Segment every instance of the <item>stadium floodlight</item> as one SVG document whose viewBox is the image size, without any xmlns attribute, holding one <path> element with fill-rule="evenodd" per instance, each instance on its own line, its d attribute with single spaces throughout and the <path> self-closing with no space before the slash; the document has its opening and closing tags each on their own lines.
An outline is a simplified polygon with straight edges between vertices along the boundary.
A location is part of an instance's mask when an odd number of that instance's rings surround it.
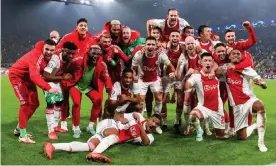
<svg viewBox="0 0 276 166">
<path fill-rule="evenodd" d="M 115 0 L 101 0 L 100 2 L 106 3 L 110 3 L 114 1 Z"/>
<path fill-rule="evenodd" d="M 84 0 L 80 0 L 80 3 L 83 4 L 86 2 Z"/>
<path fill-rule="evenodd" d="M 90 4 L 89 0 L 86 0 L 85 2 L 88 6 Z"/>
</svg>

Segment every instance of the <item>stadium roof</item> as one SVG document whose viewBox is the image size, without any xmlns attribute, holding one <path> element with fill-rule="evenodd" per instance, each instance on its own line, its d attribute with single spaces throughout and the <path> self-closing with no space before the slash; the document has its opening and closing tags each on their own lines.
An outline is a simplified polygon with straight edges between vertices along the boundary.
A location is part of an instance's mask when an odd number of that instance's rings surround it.
<svg viewBox="0 0 276 166">
<path fill-rule="evenodd" d="M 114 1 L 115 0 L 52 0 L 55 1 L 62 2 L 66 4 L 67 5 L 71 3 L 77 4 L 86 5 L 90 6 L 95 4 L 96 3 L 110 3 Z"/>
</svg>

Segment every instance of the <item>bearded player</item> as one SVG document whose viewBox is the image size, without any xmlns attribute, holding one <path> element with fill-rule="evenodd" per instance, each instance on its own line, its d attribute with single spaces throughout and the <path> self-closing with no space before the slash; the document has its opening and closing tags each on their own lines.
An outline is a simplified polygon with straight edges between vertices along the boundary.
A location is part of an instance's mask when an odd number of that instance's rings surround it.
<svg viewBox="0 0 276 166">
<path fill-rule="evenodd" d="M 133 81 L 133 72 L 134 71 L 129 68 L 125 68 L 122 75 L 122 80 L 121 82 L 117 82 L 113 85 L 111 94 L 108 100 L 107 101 L 103 119 L 104 118 L 113 118 L 115 112 L 124 113 L 139 112 L 141 113 L 143 108 L 140 97 L 140 90 L 139 85 L 138 83 Z"/>
<path fill-rule="evenodd" d="M 229 63 L 229 60 L 227 56 L 227 49 L 225 44 L 223 43 L 219 43 L 214 46 L 214 48 L 215 50 L 213 54 L 214 59 L 218 66 L 222 66 L 227 63 Z M 228 98 L 226 86 L 226 81 L 222 76 L 220 79 L 219 77 L 220 94 L 223 104 L 223 109 Z M 225 124 L 225 133 L 229 135 L 233 135 L 233 133 L 229 133 L 230 131 L 229 125 L 230 121 L 229 115 L 224 108 Z M 228 108 L 230 109 L 231 106 L 230 105 L 228 101 Z"/>
<path fill-rule="evenodd" d="M 104 25 L 103 29 L 99 32 L 94 35 L 98 42 L 103 34 L 107 34 L 111 36 L 112 42 L 112 44 L 119 45 L 120 41 L 122 40 L 121 36 L 122 34 L 122 30 L 125 26 L 121 24 L 119 20 L 111 20 L 113 21 L 106 22 Z M 132 43 L 135 39 L 140 37 L 140 33 L 138 31 L 132 30 L 131 31 L 131 36 L 130 40 Z"/>
<path fill-rule="evenodd" d="M 182 29 L 183 31 L 184 27 L 189 26 L 189 23 L 184 19 L 179 17 L 177 9 L 173 8 L 170 8 L 168 11 L 168 15 L 166 19 L 152 19 L 147 21 L 147 31 L 148 37 L 151 33 L 151 28 L 153 27 L 157 27 L 161 28 L 162 32 L 162 36 L 165 42 L 168 42 L 169 40 L 170 33 L 174 30 L 176 30 L 180 32 L 182 35 Z"/>
<path fill-rule="evenodd" d="M 203 141 L 203 131 L 200 126 L 200 121 L 209 118 L 212 122 L 215 129 L 215 134 L 217 139 L 222 139 L 227 138 L 224 136 L 224 132 L 225 126 L 224 119 L 223 106 L 222 101 L 220 97 L 219 86 L 219 82 L 217 78 L 212 73 L 212 66 L 214 62 L 212 54 L 206 53 L 201 54 L 201 62 L 202 68 L 198 74 L 192 74 L 190 78 L 186 81 L 185 86 L 185 101 L 189 100 L 193 86 L 196 90 L 198 102 L 197 106 L 191 111 L 189 118 L 189 122 L 193 124 L 197 132 L 196 141 Z"/>
<path fill-rule="evenodd" d="M 113 45 L 111 42 L 111 37 L 107 34 L 103 34 L 100 40 L 100 44 L 99 44 L 102 50 L 103 54 L 103 61 L 106 63 L 108 70 L 110 76 L 113 84 L 116 82 L 121 80 L 122 73 L 123 67 L 123 62 L 127 64 L 128 64 L 130 60 L 128 56 L 116 45 Z"/>
<path fill-rule="evenodd" d="M 28 121 L 39 106 L 38 95 L 36 85 L 45 91 L 52 93 L 58 93 L 57 89 L 53 88 L 46 82 L 45 82 L 41 76 L 41 74 L 54 53 L 56 44 L 53 40 L 49 39 L 44 42 L 38 42 L 35 47 L 29 52 L 19 59 L 16 63 L 12 65 L 9 71 L 9 79 L 14 90 L 16 97 L 20 100 L 19 115 L 18 119 L 19 123 L 14 131 L 14 135 L 19 136 L 19 142 L 26 144 L 33 144 L 36 142 L 31 139 L 31 135 L 27 134 L 26 127 Z"/>
<path fill-rule="evenodd" d="M 266 152 L 267 149 L 264 143 L 265 126 L 266 116 L 265 108 L 263 102 L 255 96 L 253 92 L 253 88 L 251 84 L 251 79 L 257 85 L 265 89 L 267 88 L 266 84 L 256 72 L 255 70 L 250 67 L 245 68 L 240 70 L 234 70 L 230 68 L 222 67 L 220 71 L 224 76 L 226 78 L 227 84 L 228 98 L 229 96 L 230 103 L 233 108 L 234 120 L 234 124 L 235 130 L 237 134 L 238 139 L 244 140 L 248 138 L 252 134 L 253 130 L 257 128 L 259 138 L 258 139 L 258 147 L 261 152 Z M 242 56 L 241 55 L 241 51 L 237 49 L 233 49 L 230 53 L 229 57 L 230 61 L 230 64 L 235 65 L 241 63 Z M 248 114 L 250 113 L 257 114 L 257 119 L 255 124 L 248 126 Z"/>
<path fill-rule="evenodd" d="M 73 77 L 70 73 L 66 73 L 67 70 L 74 55 L 77 50 L 77 46 L 74 43 L 70 42 L 65 42 L 63 45 L 62 51 L 59 55 L 53 55 L 51 59 L 45 68 L 44 67 L 43 77 L 48 83 L 49 81 L 50 86 L 54 88 L 59 89 L 59 93 L 58 94 L 54 94 L 48 93 L 46 90 L 45 95 L 45 97 L 47 105 L 46 110 L 46 118 L 49 134 L 48 132 L 48 137 L 51 139 L 58 139 L 57 135 L 56 135 L 55 131 L 60 132 L 67 132 L 68 130 L 58 127 L 58 125 L 61 115 L 63 97 L 62 92 L 62 88 L 60 82 L 63 80 L 69 80 Z"/>
<path fill-rule="evenodd" d="M 162 115 L 163 119 L 163 124 L 162 128 L 168 128 L 166 127 L 167 111 L 167 105 L 166 107 L 167 98 L 169 98 L 169 93 L 173 87 L 177 95 L 177 102 L 176 111 L 176 115 L 181 114 L 183 107 L 183 98 L 184 98 L 182 90 L 182 80 L 178 79 L 177 79 L 173 81 L 170 79 L 168 75 L 164 75 L 162 79 L 162 83 L 164 88 L 163 91 L 164 92 L 163 99 Z M 172 31 L 170 35 L 170 45 L 167 52 L 168 57 L 171 63 L 174 67 L 174 68 L 178 68 L 177 67 L 178 60 L 181 55 L 183 56 L 182 52 L 183 52 L 180 46 L 179 42 L 180 38 L 180 34 L 179 31 Z M 165 71 L 164 74 L 166 73 Z"/>
<path fill-rule="evenodd" d="M 200 56 L 201 55 L 197 53 L 195 44 L 196 42 L 194 38 L 190 36 L 189 36 L 185 38 L 185 52 L 184 50 L 185 55 L 182 55 L 179 57 L 178 64 L 176 72 L 176 79 L 186 81 L 192 73 L 196 72 L 201 70 Z M 184 131 L 184 135 L 189 135 L 190 133 L 190 126 L 188 122 L 190 113 L 193 108 L 196 107 L 197 103 L 195 88 L 193 88 L 191 93 L 190 94 L 190 100 L 184 100 L 183 110 L 184 114 L 185 124 L 186 129 Z M 176 116 L 175 124 L 174 125 L 176 132 L 180 132 L 181 123 L 181 116 L 182 112 L 178 112 Z M 208 128 L 204 130 L 208 131 Z"/>
<path fill-rule="evenodd" d="M 163 90 L 161 80 L 158 74 L 159 67 L 161 63 L 167 66 L 168 72 L 169 72 L 169 76 L 172 80 L 174 77 L 174 72 L 175 70 L 168 57 L 162 48 L 158 48 L 156 43 L 156 39 L 153 37 L 148 37 L 146 40 L 146 44 L 144 48 L 136 53 L 136 54 L 133 59 L 132 66 L 133 71 L 134 69 L 134 75 L 135 81 L 137 81 L 139 77 L 140 94 L 142 101 L 145 102 L 145 96 L 149 87 L 151 87 L 150 88 L 154 95 L 155 101 L 155 108 L 154 110 L 156 114 L 160 114 L 162 109 L 162 92 Z M 157 128 L 157 132 L 161 134 L 162 132 L 161 128 Z M 140 73 L 138 73 L 138 68 L 141 68 Z"/>
<path fill-rule="evenodd" d="M 79 142 L 63 143 L 53 143 L 44 142 L 44 152 L 50 160 L 52 159 L 54 151 L 80 152 L 85 152 L 92 151 L 86 157 L 88 161 L 103 162 L 111 163 L 110 159 L 106 157 L 101 154 L 103 152 L 111 146 L 117 143 L 121 143 L 131 141 L 134 143 L 142 145 L 150 145 L 154 140 L 152 133 L 155 129 L 161 125 L 161 119 L 160 115 L 156 114 L 153 115 L 149 118 L 146 121 L 142 115 L 143 114 L 137 113 L 119 114 L 117 113 L 113 119 L 107 119 L 100 121 L 97 125 L 96 135 L 92 136 L 86 143 Z"/>
</svg>

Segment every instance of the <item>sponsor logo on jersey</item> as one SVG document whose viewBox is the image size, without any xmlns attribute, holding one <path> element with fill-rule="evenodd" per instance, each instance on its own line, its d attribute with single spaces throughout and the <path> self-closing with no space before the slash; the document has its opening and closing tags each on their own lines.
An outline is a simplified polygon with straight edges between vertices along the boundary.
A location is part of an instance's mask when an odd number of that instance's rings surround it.
<svg viewBox="0 0 276 166">
<path fill-rule="evenodd" d="M 146 71 L 155 71 L 156 69 L 156 67 L 151 68 L 147 66 L 143 66 L 143 70 Z"/>
<path fill-rule="evenodd" d="M 204 91 L 207 91 L 217 89 L 218 85 L 204 85 L 203 89 L 204 87 Z"/>
<path fill-rule="evenodd" d="M 230 78 L 227 78 L 227 83 L 231 84 L 235 84 L 238 85 L 242 84 L 242 81 L 240 80 L 234 80 Z"/>
</svg>

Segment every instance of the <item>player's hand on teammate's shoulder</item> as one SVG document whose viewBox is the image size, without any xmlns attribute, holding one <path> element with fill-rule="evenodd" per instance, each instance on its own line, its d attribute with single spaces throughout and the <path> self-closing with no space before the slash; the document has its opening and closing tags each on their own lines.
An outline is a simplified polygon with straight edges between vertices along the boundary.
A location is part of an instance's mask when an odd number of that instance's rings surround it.
<svg viewBox="0 0 276 166">
<path fill-rule="evenodd" d="M 196 54 L 200 54 L 202 50 L 203 49 L 199 46 L 196 46 L 195 48 Z"/>
<path fill-rule="evenodd" d="M 235 65 L 231 63 L 228 63 L 227 67 L 229 68 L 227 69 L 235 69 Z"/>
</svg>

